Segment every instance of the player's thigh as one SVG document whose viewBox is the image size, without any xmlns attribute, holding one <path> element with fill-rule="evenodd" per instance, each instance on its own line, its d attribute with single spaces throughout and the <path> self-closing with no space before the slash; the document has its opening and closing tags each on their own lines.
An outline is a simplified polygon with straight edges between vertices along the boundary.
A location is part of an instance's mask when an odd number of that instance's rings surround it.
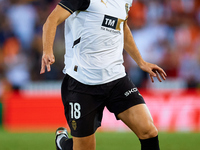
<svg viewBox="0 0 200 150">
<path fill-rule="evenodd" d="M 92 135 L 84 137 L 73 137 L 73 150 L 95 150 L 96 146 L 96 143 L 95 134 L 92 134 Z"/>
<path fill-rule="evenodd" d="M 131 107 L 123 112 L 119 114 L 118 113 L 118 118 L 122 120 L 140 139 L 145 139 L 157 136 L 157 130 L 155 126 L 154 125 L 152 117 L 146 105 L 147 104 L 139 104 L 132 107 Z"/>
</svg>

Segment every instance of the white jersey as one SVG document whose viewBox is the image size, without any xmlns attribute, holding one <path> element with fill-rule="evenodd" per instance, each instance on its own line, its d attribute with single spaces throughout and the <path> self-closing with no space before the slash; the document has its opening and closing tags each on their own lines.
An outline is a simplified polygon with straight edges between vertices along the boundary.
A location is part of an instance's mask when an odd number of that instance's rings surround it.
<svg viewBox="0 0 200 150">
<path fill-rule="evenodd" d="M 64 57 L 65 59 L 65 67 L 63 72 L 68 74 L 75 79 L 84 84 L 93 85 L 102 84 L 107 83 L 125 76 L 125 69 L 123 65 L 123 51 L 124 41 L 123 28 L 124 22 L 127 18 L 129 9 L 132 3 L 132 0 L 90 0 L 90 3 L 86 10 L 82 11 L 75 11 L 65 22 L 65 36 L 66 52 Z"/>
</svg>

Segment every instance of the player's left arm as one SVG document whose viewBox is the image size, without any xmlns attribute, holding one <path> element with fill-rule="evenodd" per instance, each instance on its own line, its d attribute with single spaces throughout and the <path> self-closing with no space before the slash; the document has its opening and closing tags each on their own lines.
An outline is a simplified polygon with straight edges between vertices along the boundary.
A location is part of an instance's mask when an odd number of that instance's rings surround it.
<svg viewBox="0 0 200 150">
<path fill-rule="evenodd" d="M 149 63 L 143 60 L 143 59 L 136 45 L 131 32 L 130 29 L 127 24 L 127 21 L 125 21 L 124 26 L 124 48 L 128 53 L 135 61 L 142 70 L 148 73 L 149 73 L 150 77 L 152 82 L 155 82 L 154 81 L 153 77 L 157 77 L 157 78 L 161 83 L 162 81 L 160 77 L 161 76 L 163 80 L 166 80 L 166 76 L 167 76 L 164 70 L 155 64 Z"/>
</svg>

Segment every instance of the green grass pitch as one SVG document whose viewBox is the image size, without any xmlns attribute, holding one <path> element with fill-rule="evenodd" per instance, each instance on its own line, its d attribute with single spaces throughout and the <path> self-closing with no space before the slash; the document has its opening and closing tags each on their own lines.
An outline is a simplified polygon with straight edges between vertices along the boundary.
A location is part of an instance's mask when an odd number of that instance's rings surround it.
<svg viewBox="0 0 200 150">
<path fill-rule="evenodd" d="M 55 150 L 54 137 L 54 133 L 11 133 L 4 131 L 1 127 L 0 129 L 0 150 Z M 97 150 L 140 150 L 140 144 L 137 138 L 133 133 L 129 132 L 98 132 L 96 133 L 97 145 Z M 159 132 L 159 137 L 161 150 L 195 150 L 200 149 L 200 133 L 184 133 L 180 132 L 176 133 L 169 133 L 161 132 L 160 134 Z"/>
</svg>

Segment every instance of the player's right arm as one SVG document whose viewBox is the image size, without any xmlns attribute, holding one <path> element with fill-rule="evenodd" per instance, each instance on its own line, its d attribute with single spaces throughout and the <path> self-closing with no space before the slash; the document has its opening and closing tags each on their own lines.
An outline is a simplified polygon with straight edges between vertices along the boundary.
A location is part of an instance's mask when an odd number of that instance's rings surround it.
<svg viewBox="0 0 200 150">
<path fill-rule="evenodd" d="M 56 7 L 48 17 L 44 25 L 43 26 L 42 42 L 43 44 L 43 54 L 41 63 L 41 67 L 40 74 L 46 73 L 45 72 L 45 67 L 47 67 L 47 68 L 48 73 L 51 69 L 50 65 L 52 65 L 55 61 L 54 55 L 53 52 L 53 45 L 57 28 L 58 25 L 60 24 L 71 15 L 71 12 L 65 9 L 59 5 L 56 6 Z"/>
</svg>

